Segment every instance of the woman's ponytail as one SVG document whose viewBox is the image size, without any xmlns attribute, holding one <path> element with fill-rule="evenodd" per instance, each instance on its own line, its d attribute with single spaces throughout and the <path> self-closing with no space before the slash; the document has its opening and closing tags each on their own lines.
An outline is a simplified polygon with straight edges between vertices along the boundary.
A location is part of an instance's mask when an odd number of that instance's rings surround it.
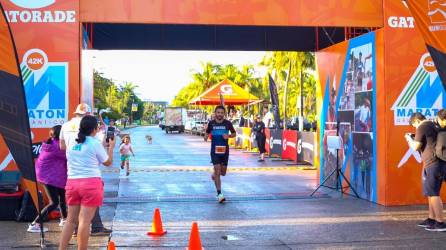
<svg viewBox="0 0 446 250">
<path fill-rule="evenodd" d="M 86 136 L 83 132 L 79 132 L 78 134 L 78 138 L 76 140 L 77 143 L 83 143 L 87 140 L 86 139 L 87 134 Z"/>
<path fill-rule="evenodd" d="M 93 132 L 97 127 L 98 123 L 97 124 L 97 120 L 95 117 L 88 115 L 84 117 L 83 117 L 80 123 L 79 134 L 78 132 L 78 137 L 76 140 L 77 143 L 84 143 L 86 140 L 86 136 L 88 136 L 92 134 Z"/>
</svg>

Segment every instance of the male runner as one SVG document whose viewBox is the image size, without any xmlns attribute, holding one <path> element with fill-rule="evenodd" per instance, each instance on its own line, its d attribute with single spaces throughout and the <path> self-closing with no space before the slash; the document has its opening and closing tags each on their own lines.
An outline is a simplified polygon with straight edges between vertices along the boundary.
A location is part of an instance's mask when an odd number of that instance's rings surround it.
<svg viewBox="0 0 446 250">
<path fill-rule="evenodd" d="M 221 192 L 221 176 L 225 176 L 227 170 L 229 155 L 229 150 L 228 139 L 236 137 L 236 132 L 231 122 L 225 119 L 225 110 L 224 106 L 217 106 L 215 109 L 215 119 L 210 121 L 207 127 L 205 137 L 206 141 L 210 134 L 212 135 L 211 152 L 211 159 L 214 166 L 214 173 L 212 174 L 212 178 L 215 184 L 217 192 L 217 199 L 219 203 L 223 203 L 225 200 L 225 198 Z M 229 131 L 231 132 L 229 135 Z"/>
</svg>

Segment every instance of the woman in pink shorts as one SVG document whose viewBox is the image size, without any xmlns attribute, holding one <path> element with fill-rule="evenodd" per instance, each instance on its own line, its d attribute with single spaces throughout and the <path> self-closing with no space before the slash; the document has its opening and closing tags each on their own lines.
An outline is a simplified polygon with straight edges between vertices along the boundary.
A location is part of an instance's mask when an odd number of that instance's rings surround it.
<svg viewBox="0 0 446 250">
<path fill-rule="evenodd" d="M 98 130 L 98 125 L 95 117 L 88 115 L 81 119 L 78 137 L 71 145 L 67 145 L 67 156 L 68 180 L 65 188 L 66 192 L 66 202 L 68 206 L 68 216 L 67 221 L 63 229 L 59 249 L 66 250 L 73 233 L 75 226 L 78 225 L 77 241 L 78 245 L 78 249 L 87 249 L 88 244 L 90 224 L 97 208 L 101 206 L 103 201 L 103 183 L 101 178 L 100 165 L 111 166 L 113 158 L 113 151 L 115 144 L 115 140 L 110 140 L 110 146 L 107 153 L 100 141 L 94 138 Z"/>
</svg>

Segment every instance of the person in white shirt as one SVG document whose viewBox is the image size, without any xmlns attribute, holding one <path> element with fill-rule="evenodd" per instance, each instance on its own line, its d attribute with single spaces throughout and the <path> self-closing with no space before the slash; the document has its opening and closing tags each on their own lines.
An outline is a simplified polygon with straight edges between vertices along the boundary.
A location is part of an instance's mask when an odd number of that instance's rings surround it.
<svg viewBox="0 0 446 250">
<path fill-rule="evenodd" d="M 68 245 L 77 224 L 78 226 L 78 233 L 77 237 L 78 249 L 87 249 L 91 222 L 98 208 L 102 205 L 104 192 L 99 165 L 111 166 L 113 161 L 113 149 L 116 141 L 109 139 L 110 146 L 107 153 L 102 145 L 95 137 L 98 130 L 98 124 L 95 117 L 87 115 L 83 117 L 80 123 L 78 135 L 74 142 L 70 141 L 67 148 L 67 160 L 68 178 L 66 186 L 66 197 L 68 208 L 68 217 L 63 229 L 59 249 L 67 249 Z"/>
<path fill-rule="evenodd" d="M 265 108 L 264 106 L 264 112 L 263 110 L 264 115 L 262 120 L 265 125 L 265 128 L 269 128 L 272 127 L 273 115 L 266 106 Z"/>
<path fill-rule="evenodd" d="M 59 142 L 61 150 L 65 150 L 76 143 L 76 139 L 78 135 L 80 123 L 82 118 L 87 115 L 91 115 L 91 109 L 89 105 L 84 103 L 80 103 L 77 107 L 74 113 L 74 117 L 69 121 L 63 124 L 61 129 Z M 100 215 L 99 208 L 98 208 L 92 222 L 91 229 L 91 234 L 96 236 L 103 235 L 107 235 L 111 234 L 112 230 L 105 228 L 102 222 Z M 75 236 L 77 233 L 75 231 Z"/>
<path fill-rule="evenodd" d="M 368 98 L 364 98 L 363 102 L 363 106 L 362 104 L 357 111 L 359 118 L 358 120 L 361 133 L 362 132 L 368 132 L 370 131 L 370 127 L 369 125 L 371 116 L 371 112 L 370 108 L 371 104 Z"/>
</svg>

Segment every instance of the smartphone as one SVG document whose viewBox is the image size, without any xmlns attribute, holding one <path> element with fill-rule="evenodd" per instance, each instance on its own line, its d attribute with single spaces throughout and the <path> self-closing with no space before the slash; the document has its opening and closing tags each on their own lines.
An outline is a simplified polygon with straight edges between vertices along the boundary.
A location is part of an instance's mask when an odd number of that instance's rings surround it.
<svg viewBox="0 0 446 250">
<path fill-rule="evenodd" d="M 110 139 L 114 140 L 115 132 L 115 127 L 108 127 L 106 134 L 106 141 L 108 144 L 109 140 Z"/>
<path fill-rule="evenodd" d="M 406 140 L 412 140 L 413 141 L 415 137 L 415 135 L 411 133 L 406 133 L 405 136 Z"/>
</svg>

